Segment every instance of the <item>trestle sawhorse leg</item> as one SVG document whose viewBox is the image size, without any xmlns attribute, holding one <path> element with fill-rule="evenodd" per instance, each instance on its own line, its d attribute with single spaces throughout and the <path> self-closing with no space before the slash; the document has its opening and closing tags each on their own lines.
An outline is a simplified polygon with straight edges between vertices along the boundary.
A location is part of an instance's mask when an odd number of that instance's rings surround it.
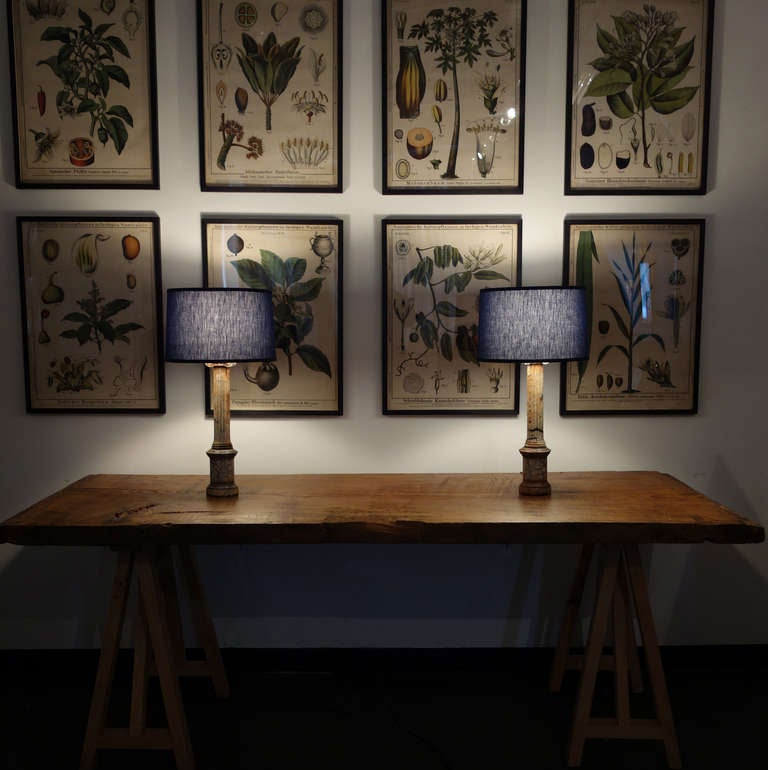
<svg viewBox="0 0 768 770">
<path fill-rule="evenodd" d="M 94 770 L 99 749 L 164 749 L 173 751 L 178 770 L 194 770 L 195 764 L 179 683 L 179 676 L 202 676 L 211 678 L 217 697 L 226 697 L 230 692 L 217 640 L 195 561 L 189 546 L 147 546 L 136 549 L 127 547 L 118 551 L 117 564 L 81 758 L 80 770 Z M 107 727 L 107 714 L 118 652 L 132 582 L 137 586 L 134 654 L 130 710 L 128 727 Z M 205 653 L 205 660 L 187 661 L 184 647 L 173 556 L 173 551 L 177 552 L 180 572 L 190 603 L 192 621 Z M 161 694 L 168 724 L 168 728 L 149 728 L 146 723 L 148 678 L 153 673 L 159 677 Z"/>
<path fill-rule="evenodd" d="M 663 741 L 669 768 L 681 768 L 681 759 L 646 585 L 637 544 L 615 544 L 603 545 L 598 567 L 597 589 L 585 655 L 569 655 L 569 645 L 577 619 L 589 568 L 597 546 L 589 544 L 583 547 L 567 603 L 550 676 L 550 691 L 559 691 L 565 669 L 579 669 L 581 673 L 570 738 L 568 764 L 572 767 L 580 766 L 584 743 L 589 738 L 646 739 Z M 656 712 L 654 719 L 631 718 L 629 690 L 637 693 L 643 689 L 634 628 L 634 616 L 638 621 Z M 615 717 L 597 718 L 590 716 L 597 675 L 600 669 L 613 670 L 615 679 Z M 603 653 L 611 614 L 613 618 L 613 654 Z"/>
</svg>

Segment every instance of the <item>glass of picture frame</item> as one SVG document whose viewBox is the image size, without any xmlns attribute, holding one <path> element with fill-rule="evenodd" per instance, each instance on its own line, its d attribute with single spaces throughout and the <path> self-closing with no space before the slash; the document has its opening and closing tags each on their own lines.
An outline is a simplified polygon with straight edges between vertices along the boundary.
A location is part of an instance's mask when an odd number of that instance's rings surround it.
<svg viewBox="0 0 768 770">
<path fill-rule="evenodd" d="M 698 406 L 698 381 L 704 239 L 705 223 L 703 219 L 632 219 L 572 218 L 565 220 L 563 280 L 566 285 L 583 285 L 587 291 L 588 321 L 591 332 L 589 360 L 562 364 L 560 414 L 611 414 L 696 413 Z"/>
<path fill-rule="evenodd" d="M 570 0 L 566 121 L 565 194 L 702 194 L 706 193 L 713 17 L 713 0 L 669 0 L 661 4 L 628 4 L 620 0 Z"/>
<path fill-rule="evenodd" d="M 478 297 L 481 287 L 519 286 L 521 271 L 520 247 L 523 223 L 518 216 L 455 218 L 387 218 L 382 221 L 382 304 L 385 335 L 383 347 L 383 412 L 388 415 L 443 414 L 517 414 L 519 407 L 519 374 L 517 366 L 512 364 L 483 365 L 477 359 Z"/>
<path fill-rule="evenodd" d="M 524 133 L 526 0 L 479 0 L 468 7 L 435 7 L 435 3 L 422 0 L 385 0 L 382 4 L 382 60 L 383 190 L 384 194 L 447 193 L 523 193 L 523 141 Z"/>
<path fill-rule="evenodd" d="M 312 2 L 289 0 L 268 4 L 214 0 L 198 0 L 200 159 L 201 188 L 205 190 L 242 191 L 340 192 L 342 188 L 342 0 L 319 0 Z"/>
<path fill-rule="evenodd" d="M 205 285 L 211 287 L 243 287 L 269 290 L 273 294 L 276 358 L 274 362 L 239 365 L 231 377 L 231 409 L 234 416 L 342 415 L 343 411 L 342 394 L 342 278 L 343 222 L 334 218 L 257 218 L 225 216 L 203 218 L 202 223 Z M 206 374 L 206 406 L 210 412 L 210 394 Z"/>
<path fill-rule="evenodd" d="M 159 223 L 157 216 L 87 217 L 26 216 L 17 218 L 27 412 L 88 412 L 161 413 L 165 411 Z"/>
<path fill-rule="evenodd" d="M 12 2 L 8 2 L 14 113 L 14 148 L 17 187 L 46 188 L 159 188 L 154 4 L 153 0 L 130 0 L 120 12 L 113 3 L 92 3 L 87 7 L 77 3 L 32 1 Z"/>
</svg>

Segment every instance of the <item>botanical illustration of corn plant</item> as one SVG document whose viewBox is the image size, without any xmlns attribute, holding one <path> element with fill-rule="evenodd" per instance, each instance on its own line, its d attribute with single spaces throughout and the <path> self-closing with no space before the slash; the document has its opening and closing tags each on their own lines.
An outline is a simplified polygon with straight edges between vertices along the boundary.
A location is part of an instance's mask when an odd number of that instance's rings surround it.
<svg viewBox="0 0 768 770">
<path fill-rule="evenodd" d="M 474 8 L 469 7 L 461 8 L 452 6 L 446 9 L 434 9 L 428 12 L 425 19 L 421 22 L 412 26 L 408 37 L 425 41 L 425 51 L 434 54 L 436 65 L 444 75 L 450 73 L 452 78 L 454 98 L 454 119 L 448 163 L 442 178 L 455 179 L 459 145 L 461 115 L 459 85 L 457 72 L 460 65 L 465 64 L 471 68 L 481 56 L 484 48 L 491 46 L 492 42 L 489 33 L 498 20 L 497 12 L 490 10 L 480 13 Z"/>
<path fill-rule="evenodd" d="M 456 320 L 468 316 L 468 311 L 441 297 L 454 292 L 458 295 L 466 290 L 474 279 L 479 281 L 510 280 L 505 276 L 492 268 L 504 260 L 502 243 L 495 248 L 478 247 L 463 254 L 454 245 L 446 244 L 416 248 L 419 262 L 402 278 L 402 287 L 412 283 L 426 288 L 430 294 L 428 304 L 415 312 L 414 321 L 415 325 L 410 337 L 411 342 L 422 342 L 425 348 L 419 353 L 410 352 L 398 367 L 398 373 L 402 372 L 406 364 L 414 361 L 418 366 L 430 351 L 434 351 L 448 361 L 453 361 L 455 351 L 463 361 L 477 364 L 477 323 L 456 325 Z M 413 301 L 406 300 L 401 294 L 395 292 L 394 309 L 403 330 L 413 308 Z"/>
<path fill-rule="evenodd" d="M 692 69 L 690 65 L 695 49 L 695 36 L 684 42 L 680 42 L 685 27 L 677 26 L 678 14 L 673 11 L 659 11 L 655 5 L 643 4 L 642 12 L 626 11 L 618 16 L 612 16 L 614 29 L 612 33 L 597 25 L 596 40 L 603 55 L 589 63 L 599 72 L 589 83 L 586 96 L 605 97 L 608 107 L 614 115 L 623 120 L 639 117 L 642 131 L 643 166 L 650 169 L 648 154 L 651 143 L 648 137 L 646 120 L 650 109 L 661 115 L 669 115 L 686 106 L 698 92 L 699 86 L 679 86 Z"/>
<path fill-rule="evenodd" d="M 233 261 L 233 265 L 241 281 L 249 288 L 272 291 L 275 338 L 275 346 L 286 355 L 289 377 L 293 374 L 294 356 L 298 357 L 310 370 L 323 373 L 330 378 L 332 374 L 328 358 L 318 347 L 306 343 L 305 339 L 311 334 L 314 324 L 314 316 L 311 302 L 319 297 L 325 277 L 315 277 L 302 282 L 307 266 L 307 259 L 291 257 L 284 260 L 272 251 L 260 249 L 261 262 L 245 258 Z"/>
<path fill-rule="evenodd" d="M 242 71 L 253 90 L 266 107 L 266 131 L 272 131 L 272 106 L 287 87 L 300 61 L 303 47 L 299 47 L 300 41 L 299 37 L 293 37 L 282 45 L 278 44 L 275 34 L 271 31 L 262 43 L 258 43 L 247 33 L 242 34 L 243 49 L 237 48 L 237 58 Z"/>
<path fill-rule="evenodd" d="M 612 315 L 620 332 L 626 341 L 622 344 L 609 344 L 602 349 L 597 358 L 597 365 L 613 349 L 617 350 L 627 359 L 626 393 L 640 392 L 632 387 L 632 375 L 636 348 L 645 341 L 650 339 L 654 341 L 665 351 L 664 339 L 656 333 L 637 333 L 637 326 L 651 314 L 651 290 L 650 273 L 653 265 L 645 261 L 653 243 L 648 244 L 642 255 L 638 259 L 636 233 L 633 233 L 631 251 L 627 249 L 626 244 L 622 241 L 624 264 L 612 259 L 613 270 L 611 274 L 616 282 L 622 302 L 622 313 L 613 305 L 605 303 Z"/>
<path fill-rule="evenodd" d="M 56 54 L 36 64 L 48 66 L 62 83 L 62 89 L 56 94 L 56 106 L 60 117 L 90 114 L 90 137 L 96 132 L 99 140 L 105 145 L 111 140 L 118 154 L 122 153 L 128 139 L 127 125 L 133 127 L 133 117 L 125 106 L 117 104 L 108 105 L 108 99 L 112 80 L 128 89 L 132 86 L 126 70 L 116 63 L 116 54 L 130 59 L 129 50 L 121 38 L 108 32 L 115 24 L 105 23 L 94 26 L 92 18 L 80 8 L 78 13 L 81 23 L 76 27 L 53 26 L 45 29 L 41 36 L 41 41 L 57 41 L 62 44 Z"/>
</svg>

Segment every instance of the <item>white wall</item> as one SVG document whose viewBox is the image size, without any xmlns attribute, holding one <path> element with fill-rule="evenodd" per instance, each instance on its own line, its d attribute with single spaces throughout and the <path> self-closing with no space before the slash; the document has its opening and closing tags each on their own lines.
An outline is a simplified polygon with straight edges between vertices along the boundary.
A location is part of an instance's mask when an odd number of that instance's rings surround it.
<svg viewBox="0 0 768 770">
<path fill-rule="evenodd" d="M 195 27 L 191 0 L 162 0 L 157 10 L 161 190 L 155 191 L 40 191 L 14 189 L 7 50 L 0 50 L 0 244 L 0 345 L 6 363 L 0 380 L 2 519 L 87 473 L 205 472 L 213 425 L 204 418 L 202 378 L 196 367 L 168 366 L 166 416 L 26 415 L 14 217 L 18 214 L 157 212 L 161 221 L 164 286 L 201 284 L 200 213 L 339 215 L 344 221 L 344 417 L 236 420 L 232 428 L 239 473 L 517 471 L 525 419 L 382 417 L 380 389 L 379 218 L 399 214 L 520 214 L 523 219 L 523 281 L 527 284 L 560 282 L 563 217 L 578 214 L 674 215 L 707 217 L 699 412 L 697 416 L 559 418 L 557 368 L 546 370 L 546 428 L 551 470 L 657 469 L 669 472 L 745 515 L 768 524 L 768 475 L 765 471 L 768 286 L 768 163 L 765 36 L 768 8 L 764 0 L 718 2 L 715 27 L 710 144 L 710 191 L 706 196 L 566 197 L 562 194 L 567 1 L 529 0 L 524 193 L 520 196 L 381 196 L 379 5 L 375 0 L 347 0 L 344 11 L 344 193 L 307 195 L 203 193 L 199 191 Z M 576 554 L 573 547 L 324 546 L 201 549 L 200 559 L 223 644 L 244 646 L 381 645 L 419 646 L 549 644 Z M 658 546 L 644 550 L 661 641 L 670 644 L 768 642 L 768 615 L 765 611 L 768 546 Z M 106 550 L 0 547 L 0 647 L 78 647 L 96 643 L 113 557 Z M 2 10 L 0 40 L 6 39 L 7 18 Z"/>
</svg>

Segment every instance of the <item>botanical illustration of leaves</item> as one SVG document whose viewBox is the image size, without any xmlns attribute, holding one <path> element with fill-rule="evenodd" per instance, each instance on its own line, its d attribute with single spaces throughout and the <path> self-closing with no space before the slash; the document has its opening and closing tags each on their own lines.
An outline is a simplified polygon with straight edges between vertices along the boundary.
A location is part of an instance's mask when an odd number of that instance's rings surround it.
<svg viewBox="0 0 768 770">
<path fill-rule="evenodd" d="M 453 318 L 466 316 L 468 312 L 447 301 L 439 301 L 436 307 L 439 314 L 444 316 Z"/>
<path fill-rule="evenodd" d="M 437 343 L 437 329 L 434 323 L 423 314 L 420 312 L 416 314 L 416 322 L 421 337 L 425 345 L 429 348 L 434 348 Z"/>
<path fill-rule="evenodd" d="M 593 96 L 597 97 L 614 95 L 624 92 L 632 83 L 632 78 L 624 69 L 617 68 L 600 72 L 592 79 L 586 92 L 586 96 Z"/>
<path fill-rule="evenodd" d="M 630 337 L 629 331 L 624 321 L 621 316 L 612 305 L 606 305 L 610 311 L 614 318 L 622 334 L 626 338 Z"/>
<path fill-rule="evenodd" d="M 694 97 L 699 89 L 697 85 L 692 87 L 684 87 L 668 91 L 653 98 L 652 103 L 653 108 L 661 114 L 670 114 L 680 109 L 688 104 Z"/>
<path fill-rule="evenodd" d="M 92 18 L 85 12 L 81 9 L 78 9 L 78 15 L 81 20 L 87 29 L 92 28 L 93 24 Z"/>
<path fill-rule="evenodd" d="M 130 80 L 126 71 L 118 65 L 105 65 L 104 70 L 109 78 L 121 84 L 127 88 L 130 88 Z"/>
<path fill-rule="evenodd" d="M 312 370 L 324 373 L 331 378 L 331 371 L 330 364 L 326 356 L 317 347 L 310 345 L 301 345 L 295 350 L 305 365 Z"/>
<path fill-rule="evenodd" d="M 270 250 L 260 249 L 261 260 L 261 264 L 274 283 L 281 286 L 285 286 L 285 270 L 283 260 L 276 254 Z"/>
<path fill-rule="evenodd" d="M 449 361 L 452 361 L 453 357 L 453 347 L 451 335 L 447 332 L 445 332 L 441 335 L 440 342 L 440 350 L 443 357 Z"/>
<path fill-rule="evenodd" d="M 606 97 L 607 103 L 612 113 L 617 117 L 621 119 L 629 119 L 634 115 L 635 111 L 634 103 L 628 93 L 622 92 L 623 93 L 613 94 Z"/>
<path fill-rule="evenodd" d="M 127 123 L 133 128 L 133 120 L 132 116 L 125 106 L 119 105 L 114 105 L 107 111 L 107 115 L 119 117 Z"/>
<path fill-rule="evenodd" d="M 294 299 L 300 301 L 311 301 L 317 298 L 320 293 L 324 279 L 323 277 L 317 277 L 303 283 L 296 283 L 289 287 L 288 291 L 288 295 Z"/>
<path fill-rule="evenodd" d="M 612 345 L 605 346 L 598 356 L 597 360 L 597 364 L 600 364 L 602 360 L 605 356 L 611 349 L 615 349 L 619 351 L 628 359 L 630 358 L 629 350 L 624 345 L 612 344 Z"/>
<path fill-rule="evenodd" d="M 482 269 L 477 271 L 473 273 L 475 279 L 488 281 L 489 280 L 495 280 L 499 279 L 504 280 L 508 280 L 506 276 L 496 271 L 488 269 Z"/>
<path fill-rule="evenodd" d="M 285 260 L 285 279 L 288 286 L 300 280 L 306 272 L 307 264 L 307 259 L 292 257 Z"/>
<path fill-rule="evenodd" d="M 104 307 L 101 314 L 102 318 L 105 319 L 110 317 L 123 310 L 128 308 L 132 303 L 132 301 L 124 299 L 116 299 L 107 303 Z"/>
<path fill-rule="evenodd" d="M 244 259 L 236 260 L 231 263 L 235 269 L 241 281 L 249 288 L 266 290 L 271 291 L 274 289 L 274 282 L 260 263 L 250 259 L 242 258 Z"/>
<path fill-rule="evenodd" d="M 631 314 L 632 308 L 631 300 L 625 284 L 615 272 L 611 273 L 619 289 L 624 306 L 628 313 Z"/>
<path fill-rule="evenodd" d="M 120 53 L 127 58 L 130 58 L 130 53 L 128 49 L 123 40 L 116 36 L 108 36 L 104 39 L 106 39 L 112 47 Z"/>
<path fill-rule="evenodd" d="M 655 333 L 647 333 L 638 336 L 635 342 L 637 344 L 646 339 L 651 338 L 655 340 L 661 347 L 662 351 L 666 352 L 665 344 L 663 338 L 659 335 Z"/>
</svg>

